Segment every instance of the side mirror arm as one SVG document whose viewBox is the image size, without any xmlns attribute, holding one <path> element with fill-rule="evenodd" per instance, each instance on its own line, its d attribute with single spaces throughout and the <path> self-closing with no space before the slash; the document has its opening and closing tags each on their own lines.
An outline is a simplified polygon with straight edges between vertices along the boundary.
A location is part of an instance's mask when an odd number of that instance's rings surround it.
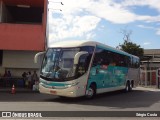
<svg viewBox="0 0 160 120">
<path fill-rule="evenodd" d="M 34 63 L 38 63 L 38 60 L 39 56 L 45 54 L 45 52 L 40 52 L 36 54 L 34 58 Z"/>
<path fill-rule="evenodd" d="M 79 52 L 75 55 L 74 60 L 74 64 L 78 64 L 80 56 L 87 54 L 89 53 L 85 51 L 80 51 L 82 52 Z"/>
</svg>

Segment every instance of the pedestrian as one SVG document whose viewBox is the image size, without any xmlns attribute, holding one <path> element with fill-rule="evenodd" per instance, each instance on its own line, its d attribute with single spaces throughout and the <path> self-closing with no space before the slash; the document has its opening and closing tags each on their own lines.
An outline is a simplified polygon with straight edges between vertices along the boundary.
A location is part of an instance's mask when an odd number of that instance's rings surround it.
<svg viewBox="0 0 160 120">
<path fill-rule="evenodd" d="M 11 72 L 9 70 L 7 76 L 10 77 L 12 77 Z"/>
<path fill-rule="evenodd" d="M 8 82 L 7 78 L 8 74 L 6 69 L 5 72 L 3 76 L 3 81 L 4 87 L 7 87 L 8 86 Z"/>
<path fill-rule="evenodd" d="M 5 72 L 3 76 L 4 77 L 8 77 L 8 73 L 6 69 Z"/>
<path fill-rule="evenodd" d="M 8 86 L 11 87 L 13 83 L 13 82 L 11 78 L 11 76 L 12 76 L 10 71 L 5 70 L 5 72 L 3 76 L 4 77 L 5 85 L 7 88 Z"/>
<path fill-rule="evenodd" d="M 12 78 L 11 72 L 9 71 L 8 70 L 7 75 L 9 81 L 9 85 L 11 88 L 14 83 L 13 79 Z"/>
<path fill-rule="evenodd" d="M 28 87 L 29 88 L 33 88 L 31 86 L 32 76 L 30 70 L 27 75 Z"/>
<path fill-rule="evenodd" d="M 26 85 L 27 77 L 27 73 L 25 72 L 24 71 L 22 75 L 23 81 L 23 85 L 21 85 L 25 87 Z"/>
<path fill-rule="evenodd" d="M 33 84 L 31 84 L 33 88 L 33 85 L 36 85 L 34 84 L 38 82 L 38 76 L 35 70 L 32 76 L 32 82 L 31 83 Z"/>
</svg>

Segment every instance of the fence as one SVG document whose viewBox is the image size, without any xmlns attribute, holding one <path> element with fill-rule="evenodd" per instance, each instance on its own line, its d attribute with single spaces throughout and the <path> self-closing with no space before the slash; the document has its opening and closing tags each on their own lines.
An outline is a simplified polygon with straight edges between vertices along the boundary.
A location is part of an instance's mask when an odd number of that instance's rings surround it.
<svg viewBox="0 0 160 120">
<path fill-rule="evenodd" d="M 159 80 L 158 82 L 158 76 L 156 75 L 157 73 L 157 69 L 155 70 L 145 70 L 141 69 L 140 72 L 140 81 L 139 85 L 142 86 L 150 86 L 157 87 L 158 85 Z"/>
</svg>

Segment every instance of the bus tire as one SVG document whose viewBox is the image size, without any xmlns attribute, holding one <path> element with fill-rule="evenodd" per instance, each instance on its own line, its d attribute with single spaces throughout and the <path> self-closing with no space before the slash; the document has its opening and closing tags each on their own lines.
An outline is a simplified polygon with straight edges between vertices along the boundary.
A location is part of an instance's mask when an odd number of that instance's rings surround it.
<svg viewBox="0 0 160 120">
<path fill-rule="evenodd" d="M 125 89 L 125 92 L 129 92 L 131 89 L 130 83 L 131 82 L 127 81 Z"/>
<path fill-rule="evenodd" d="M 131 83 L 131 91 L 133 87 L 134 89 L 134 80 L 132 80 Z"/>
<path fill-rule="evenodd" d="M 132 89 L 134 86 L 134 80 L 131 81 Z"/>
<path fill-rule="evenodd" d="M 87 92 L 86 96 L 89 100 L 90 99 L 94 98 L 94 97 L 96 94 L 96 85 L 95 84 L 91 84 L 88 90 L 88 94 Z"/>
</svg>

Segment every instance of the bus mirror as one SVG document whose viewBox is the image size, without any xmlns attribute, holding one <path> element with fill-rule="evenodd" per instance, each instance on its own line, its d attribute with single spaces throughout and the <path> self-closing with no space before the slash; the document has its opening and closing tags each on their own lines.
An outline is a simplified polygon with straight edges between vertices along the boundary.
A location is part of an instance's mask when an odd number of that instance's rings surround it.
<svg viewBox="0 0 160 120">
<path fill-rule="evenodd" d="M 40 52 L 36 54 L 34 58 L 34 63 L 38 63 L 39 56 L 45 54 L 45 52 Z"/>
<path fill-rule="evenodd" d="M 85 51 L 80 51 L 82 52 L 79 52 L 75 55 L 74 60 L 74 64 L 78 64 L 80 56 L 87 54 L 89 53 Z"/>
</svg>

